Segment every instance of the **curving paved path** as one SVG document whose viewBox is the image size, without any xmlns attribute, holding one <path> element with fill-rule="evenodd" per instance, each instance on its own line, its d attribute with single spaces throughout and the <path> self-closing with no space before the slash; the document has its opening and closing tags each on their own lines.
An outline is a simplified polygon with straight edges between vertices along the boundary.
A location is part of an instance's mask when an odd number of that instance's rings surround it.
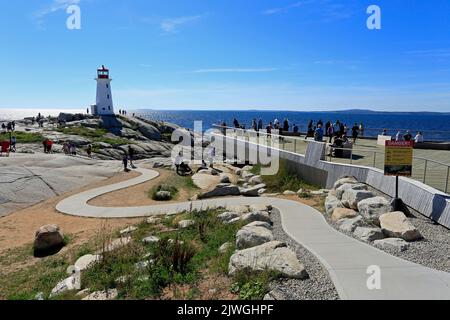
<svg viewBox="0 0 450 320">
<path fill-rule="evenodd" d="M 96 218 L 111 218 L 142 217 L 159 214 L 176 213 L 189 209 L 204 209 L 208 207 L 235 205 L 244 205 L 269 203 L 280 211 L 283 229 L 296 241 L 305 247 L 316 256 L 327 270 L 341 298 L 357 300 L 368 299 L 402 300 L 409 299 L 450 299 L 450 273 L 434 270 L 390 255 L 367 244 L 360 242 L 341 233 L 329 226 L 321 213 L 314 209 L 298 202 L 276 198 L 245 198 L 241 197 L 217 199 L 180 203 L 135 207 L 107 208 L 88 205 L 88 201 L 103 194 L 145 182 L 158 176 L 158 172 L 138 167 L 141 176 L 119 183 L 83 192 L 65 199 L 58 203 L 57 210 L 65 214 Z M 381 289 L 368 290 L 366 283 L 371 274 L 367 274 L 367 268 L 373 265 L 379 266 L 381 271 Z"/>
</svg>

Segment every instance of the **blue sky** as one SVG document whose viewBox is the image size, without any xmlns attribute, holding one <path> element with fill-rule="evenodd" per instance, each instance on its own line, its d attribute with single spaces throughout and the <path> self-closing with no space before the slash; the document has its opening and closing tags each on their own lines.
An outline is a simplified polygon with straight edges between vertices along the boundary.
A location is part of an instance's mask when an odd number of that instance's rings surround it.
<svg viewBox="0 0 450 320">
<path fill-rule="evenodd" d="M 217 109 L 332 110 L 355 108 L 397 111 L 450 111 L 450 0 L 388 0 L 384 1 L 342 0 L 207 0 L 17 0 L 13 1 L 1 0 L 0 21 L 0 108 L 83 108 L 95 102 L 95 69 L 102 64 L 109 66 L 114 81 L 112 87 L 116 107 L 168 109 Z M 367 7 L 372 4 L 379 5 L 382 11 L 382 30 L 370 30 L 366 27 Z M 81 10 L 81 30 L 68 30 L 65 25 L 69 15 L 64 10 L 71 4 L 78 4 Z"/>
</svg>

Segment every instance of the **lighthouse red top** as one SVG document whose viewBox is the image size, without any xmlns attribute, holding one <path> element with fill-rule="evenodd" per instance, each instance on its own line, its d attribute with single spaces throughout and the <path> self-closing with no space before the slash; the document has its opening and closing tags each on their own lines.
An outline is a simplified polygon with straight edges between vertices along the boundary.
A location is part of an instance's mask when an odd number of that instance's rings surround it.
<svg viewBox="0 0 450 320">
<path fill-rule="evenodd" d="M 97 70 L 97 74 L 99 79 L 109 79 L 109 69 L 105 68 L 105 67 L 103 64 L 102 67 L 98 69 Z"/>
</svg>

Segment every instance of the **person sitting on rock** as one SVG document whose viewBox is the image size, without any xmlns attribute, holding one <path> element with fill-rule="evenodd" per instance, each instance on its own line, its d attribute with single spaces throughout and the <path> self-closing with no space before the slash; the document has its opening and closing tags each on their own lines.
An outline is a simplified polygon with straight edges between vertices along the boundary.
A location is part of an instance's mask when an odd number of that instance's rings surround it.
<svg viewBox="0 0 450 320">
<path fill-rule="evenodd" d="M 177 174 L 181 175 L 180 172 L 184 174 L 190 174 L 192 171 L 188 164 L 186 164 L 182 156 L 182 152 L 181 151 L 175 159 L 175 163 L 176 169 Z"/>
</svg>

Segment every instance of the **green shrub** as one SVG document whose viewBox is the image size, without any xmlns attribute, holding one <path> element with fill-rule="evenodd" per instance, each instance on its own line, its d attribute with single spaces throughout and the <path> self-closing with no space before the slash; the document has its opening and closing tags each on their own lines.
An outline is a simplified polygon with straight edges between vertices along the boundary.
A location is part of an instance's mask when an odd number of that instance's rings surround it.
<svg viewBox="0 0 450 320">
<path fill-rule="evenodd" d="M 163 184 L 153 187 L 149 192 L 151 199 L 159 201 L 167 201 L 171 200 L 176 197 L 179 191 L 178 190 L 175 186 L 167 184 Z M 161 195 L 157 193 L 161 191 L 165 191 L 168 192 L 167 196 L 161 197 Z"/>
</svg>

